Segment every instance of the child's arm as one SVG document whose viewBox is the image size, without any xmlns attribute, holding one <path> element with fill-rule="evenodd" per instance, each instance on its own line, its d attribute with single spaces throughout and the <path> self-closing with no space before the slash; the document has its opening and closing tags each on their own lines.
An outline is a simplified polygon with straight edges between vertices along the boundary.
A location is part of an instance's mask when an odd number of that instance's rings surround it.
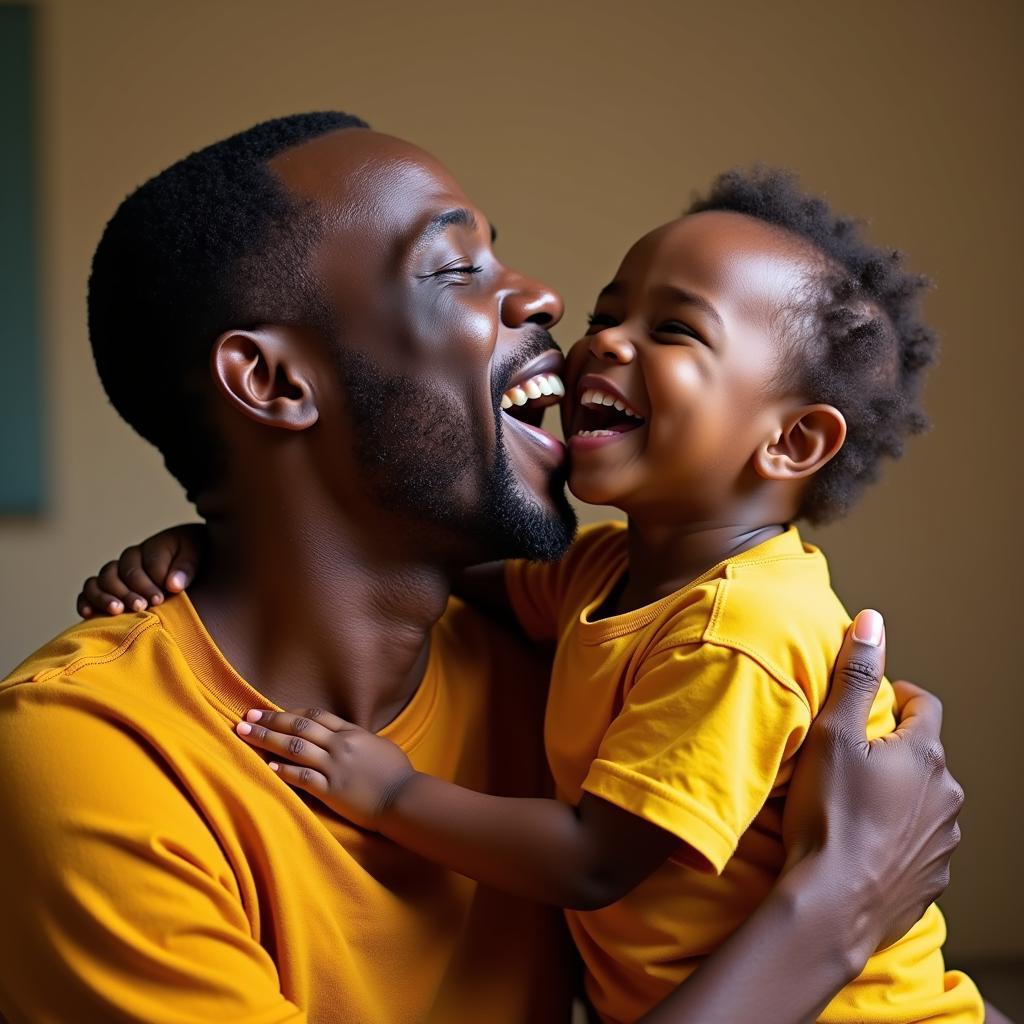
<svg viewBox="0 0 1024 1024">
<path fill-rule="evenodd" d="M 326 713 L 252 712 L 237 729 L 250 743 L 294 763 L 271 765 L 285 781 L 320 798 L 325 804 L 362 827 L 377 831 L 419 855 L 498 889 L 535 900 L 576 909 L 597 909 L 622 897 L 663 862 L 680 844 L 677 837 L 597 797 L 585 795 L 576 809 L 556 800 L 504 798 L 482 794 L 414 771 L 405 754 L 393 743 Z"/>
</svg>

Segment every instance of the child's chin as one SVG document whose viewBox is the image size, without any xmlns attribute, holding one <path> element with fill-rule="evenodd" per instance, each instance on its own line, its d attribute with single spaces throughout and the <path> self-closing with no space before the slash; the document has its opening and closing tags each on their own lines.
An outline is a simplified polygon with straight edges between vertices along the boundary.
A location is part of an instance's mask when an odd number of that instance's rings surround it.
<svg viewBox="0 0 1024 1024">
<path fill-rule="evenodd" d="M 604 481 L 591 479 L 571 471 L 568 482 L 568 487 L 573 496 L 584 503 L 594 505 L 618 506 L 620 496 L 617 490 Z"/>
</svg>

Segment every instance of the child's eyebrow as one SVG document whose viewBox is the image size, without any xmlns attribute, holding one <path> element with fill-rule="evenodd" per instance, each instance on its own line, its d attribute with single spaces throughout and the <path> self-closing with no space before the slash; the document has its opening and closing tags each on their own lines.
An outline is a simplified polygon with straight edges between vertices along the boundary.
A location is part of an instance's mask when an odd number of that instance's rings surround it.
<svg viewBox="0 0 1024 1024">
<path fill-rule="evenodd" d="M 704 297 L 676 285 L 664 284 L 654 290 L 660 296 L 664 296 L 670 300 L 695 306 L 707 314 L 720 328 L 724 327 L 723 320 L 712 304 Z M 600 290 L 598 300 L 607 297 L 613 297 L 622 293 L 625 289 L 625 285 L 621 282 L 613 281 Z"/>
</svg>

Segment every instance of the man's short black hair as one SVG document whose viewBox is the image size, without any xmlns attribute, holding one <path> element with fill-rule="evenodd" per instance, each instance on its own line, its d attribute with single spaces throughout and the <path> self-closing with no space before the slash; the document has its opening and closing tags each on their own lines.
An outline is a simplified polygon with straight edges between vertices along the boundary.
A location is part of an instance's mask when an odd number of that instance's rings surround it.
<svg viewBox="0 0 1024 1024">
<path fill-rule="evenodd" d="M 221 469 L 219 440 L 211 433 L 205 407 L 210 385 L 208 362 L 212 344 L 225 330 L 251 328 L 263 324 L 303 324 L 328 330 L 331 317 L 306 269 L 307 255 L 321 228 L 314 205 L 290 194 L 268 168 L 268 161 L 285 150 L 334 130 L 369 127 L 363 120 L 339 111 L 299 114 L 266 121 L 187 156 L 133 191 L 122 203 L 106 227 L 93 259 L 88 298 L 89 332 L 97 369 L 111 403 L 131 426 L 160 450 L 170 472 L 183 484 L 193 500 Z"/>
<path fill-rule="evenodd" d="M 864 486 L 877 478 L 882 457 L 902 456 L 904 437 L 923 431 L 929 422 L 918 404 L 924 369 L 936 358 L 936 334 L 921 321 L 917 304 L 928 279 L 905 271 L 900 252 L 872 246 L 861 236 L 857 221 L 835 214 L 824 200 L 804 193 L 792 172 L 759 167 L 750 171 L 732 170 L 717 177 L 708 195 L 693 202 L 687 212 L 730 211 L 751 216 L 804 239 L 823 257 L 822 270 L 782 319 L 794 343 L 787 354 L 795 359 L 795 383 L 810 401 L 830 404 L 842 411 L 848 426 L 847 440 L 838 454 L 810 480 L 798 516 L 819 524 L 846 514 Z"/>
</svg>

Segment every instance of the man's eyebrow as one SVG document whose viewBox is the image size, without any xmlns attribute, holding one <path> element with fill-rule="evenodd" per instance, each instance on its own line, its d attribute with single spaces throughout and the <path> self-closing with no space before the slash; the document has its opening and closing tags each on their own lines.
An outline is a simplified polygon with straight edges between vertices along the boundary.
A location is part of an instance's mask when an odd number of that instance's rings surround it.
<svg viewBox="0 0 1024 1024">
<path fill-rule="evenodd" d="M 463 226 L 474 230 L 478 225 L 477 219 L 473 212 L 465 208 L 454 208 L 438 213 L 431 218 L 410 242 L 409 249 L 418 248 L 424 245 L 437 235 L 452 226 Z M 491 225 L 491 243 L 496 239 L 496 231 Z"/>
</svg>

